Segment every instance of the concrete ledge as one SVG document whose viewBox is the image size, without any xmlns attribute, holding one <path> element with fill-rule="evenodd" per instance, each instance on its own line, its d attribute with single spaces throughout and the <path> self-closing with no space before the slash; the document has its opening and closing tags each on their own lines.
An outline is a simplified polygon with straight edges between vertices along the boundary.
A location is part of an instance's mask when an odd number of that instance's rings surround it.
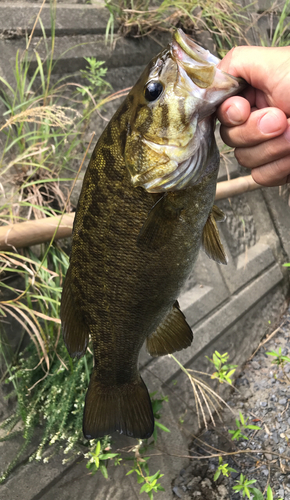
<svg viewBox="0 0 290 500">
<path fill-rule="evenodd" d="M 104 6 L 104 2 L 100 1 L 99 3 L 93 5 L 85 4 L 57 4 L 57 11 L 55 29 L 56 36 L 60 36 L 82 34 L 98 34 L 105 33 L 106 27 L 109 17 L 109 11 Z M 1 4 L 0 29 L 0 33 L 4 33 L 15 32 L 17 36 L 25 35 L 25 31 L 30 34 L 36 18 L 40 9 L 40 3 L 20 3 L 6 2 Z M 47 36 L 51 36 L 51 28 L 50 5 L 44 5 L 40 17 Z M 39 21 L 34 32 L 35 36 L 42 36 L 42 31 Z"/>
</svg>

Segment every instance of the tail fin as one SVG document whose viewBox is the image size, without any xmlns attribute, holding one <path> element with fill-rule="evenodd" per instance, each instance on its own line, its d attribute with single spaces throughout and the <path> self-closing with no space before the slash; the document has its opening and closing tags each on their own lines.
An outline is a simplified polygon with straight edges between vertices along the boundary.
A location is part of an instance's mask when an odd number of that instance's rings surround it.
<svg viewBox="0 0 290 500">
<path fill-rule="evenodd" d="M 135 382 L 121 385 L 109 386 L 100 383 L 97 379 L 95 369 L 92 374 L 86 397 L 83 424 L 83 430 L 84 436 L 88 439 L 98 438 L 116 431 L 118 431 L 131 437 L 143 439 L 150 437 L 154 429 L 154 420 L 151 402 L 147 388 L 140 376 Z"/>
</svg>

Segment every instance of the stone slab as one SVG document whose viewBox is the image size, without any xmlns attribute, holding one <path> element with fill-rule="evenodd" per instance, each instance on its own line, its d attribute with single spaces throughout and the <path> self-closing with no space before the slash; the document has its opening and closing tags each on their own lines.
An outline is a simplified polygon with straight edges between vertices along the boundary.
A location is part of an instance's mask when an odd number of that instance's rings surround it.
<svg viewBox="0 0 290 500">
<path fill-rule="evenodd" d="M 109 11 L 104 6 L 104 2 L 100 1 L 94 5 L 84 4 L 71 4 L 69 3 L 57 4 L 56 14 L 55 31 L 56 36 L 83 34 L 98 34 L 105 33 L 106 27 L 109 17 Z M 6 33 L 12 35 L 12 33 L 25 34 L 25 31 L 30 34 L 39 11 L 40 7 L 40 3 L 12 2 L 2 2 L 0 5 L 1 12 L 0 21 L 0 33 Z M 47 36 L 51 36 L 51 21 L 50 8 L 49 3 L 43 6 L 40 17 Z M 38 22 L 34 32 L 35 36 L 42 36 L 42 31 L 40 23 Z"/>
<path fill-rule="evenodd" d="M 41 499 L 44 492 L 54 483 L 61 479 L 65 472 L 70 470 L 74 464 L 66 466 L 62 464 L 63 456 L 61 455 L 56 455 L 46 464 L 39 462 L 33 462 L 20 466 L 9 478 L 4 484 L 0 486 L 0 500 L 34 500 Z"/>
<path fill-rule="evenodd" d="M 230 258 L 227 266 L 223 266 L 221 269 L 222 274 L 231 293 L 232 294 L 236 292 L 254 278 L 263 272 L 264 270 L 275 262 L 273 254 L 269 246 L 265 245 L 262 243 L 258 243 L 245 252 L 238 256 L 238 258 L 234 260 Z M 224 243 L 225 247 L 227 247 L 226 242 Z"/>
<path fill-rule="evenodd" d="M 206 256 L 201 249 L 193 271 L 193 277 L 196 281 L 196 283 L 181 294 L 179 298 L 179 302 L 181 309 L 184 313 L 189 324 L 193 327 L 204 318 L 211 313 L 226 300 L 229 298 L 229 291 L 222 277 L 221 273 L 220 266 Z M 213 283 L 215 284 L 213 288 Z"/>
</svg>

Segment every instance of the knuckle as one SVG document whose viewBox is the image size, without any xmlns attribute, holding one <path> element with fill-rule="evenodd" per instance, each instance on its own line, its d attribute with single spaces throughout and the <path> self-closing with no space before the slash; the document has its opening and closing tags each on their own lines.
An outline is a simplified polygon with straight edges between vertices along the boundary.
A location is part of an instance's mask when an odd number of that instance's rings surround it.
<svg viewBox="0 0 290 500">
<path fill-rule="evenodd" d="M 239 164 L 244 167 L 251 168 L 251 166 L 247 158 L 247 155 L 245 150 L 241 148 L 236 148 L 234 152 L 235 157 Z"/>
</svg>

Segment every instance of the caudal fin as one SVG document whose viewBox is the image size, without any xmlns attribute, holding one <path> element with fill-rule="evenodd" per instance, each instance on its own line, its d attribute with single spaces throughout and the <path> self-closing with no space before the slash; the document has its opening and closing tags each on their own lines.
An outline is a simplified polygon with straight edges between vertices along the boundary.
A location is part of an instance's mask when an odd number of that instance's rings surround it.
<svg viewBox="0 0 290 500">
<path fill-rule="evenodd" d="M 88 439 L 99 438 L 117 431 L 131 437 L 143 439 L 149 438 L 153 432 L 154 428 L 154 420 L 151 403 L 148 391 L 141 377 L 132 383 L 112 386 L 106 386 L 97 380 L 95 369 L 92 374 L 86 397 L 83 424 L 83 430 L 84 436 Z"/>
</svg>

